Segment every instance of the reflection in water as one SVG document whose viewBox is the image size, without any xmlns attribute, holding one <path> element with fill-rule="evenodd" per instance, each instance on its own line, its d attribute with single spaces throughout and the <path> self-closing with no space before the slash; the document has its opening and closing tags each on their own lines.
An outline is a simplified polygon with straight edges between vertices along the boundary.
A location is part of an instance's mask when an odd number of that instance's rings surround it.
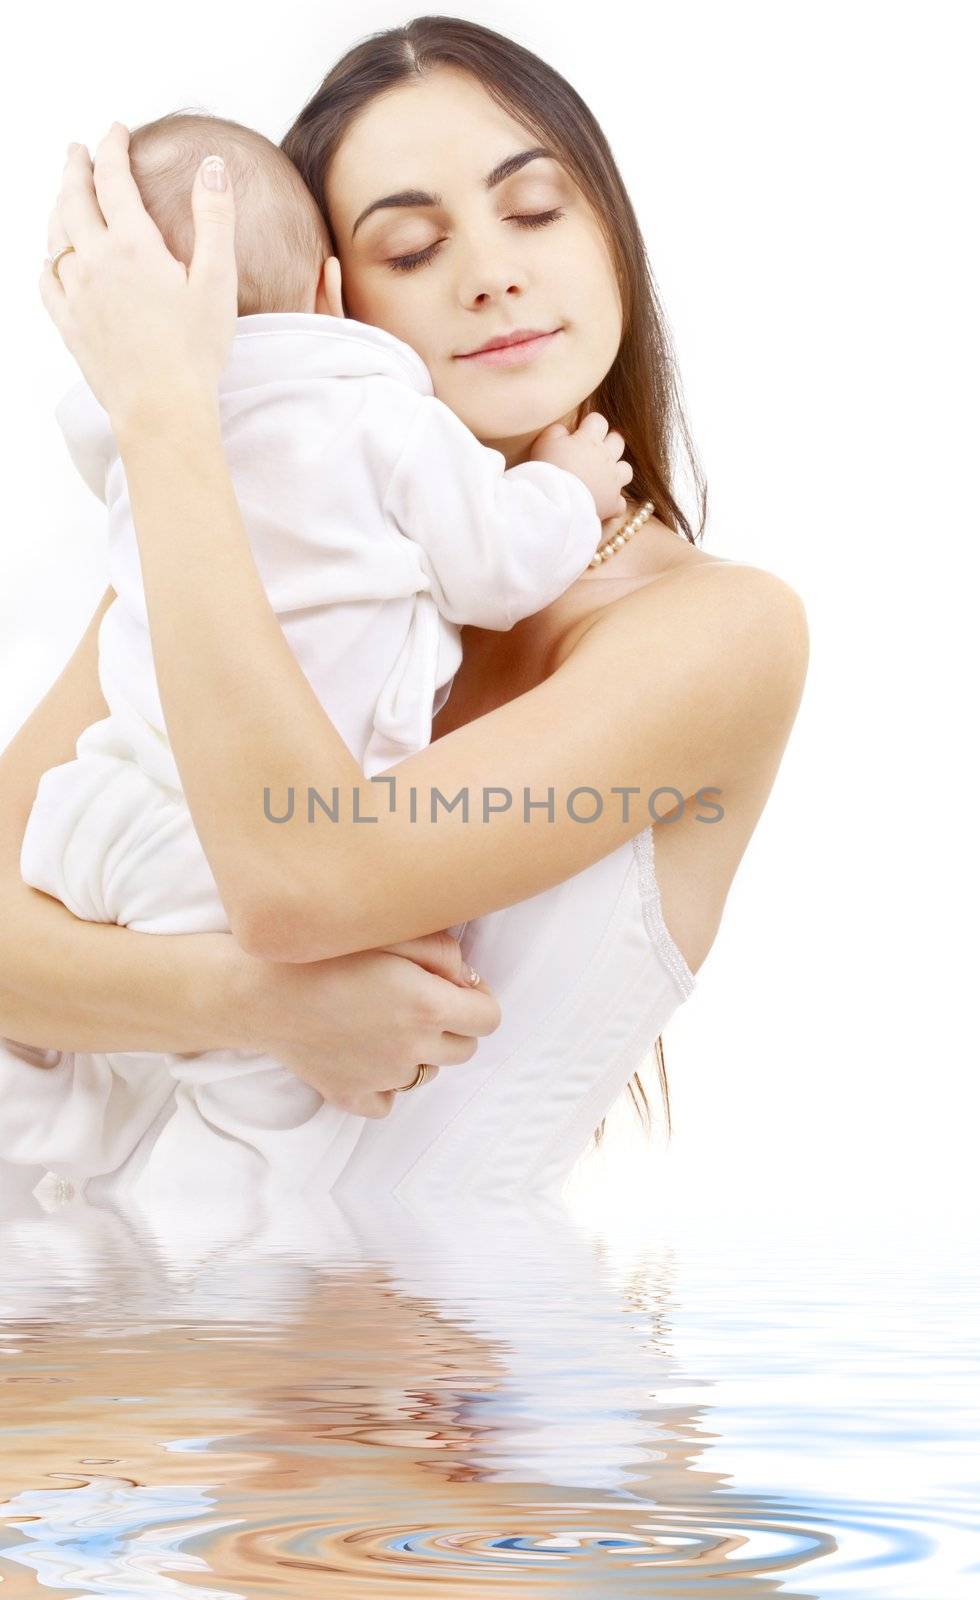
<svg viewBox="0 0 980 1600">
<path fill-rule="evenodd" d="M 49 1195 L 9 1199 L 1 1226 L 0 1378 L 4 1448 L 0 1476 L 0 1569 L 5 1595 L 232 1596 L 515 1595 L 687 1597 L 722 1590 L 729 1600 L 839 1596 L 956 1600 L 976 1586 L 980 1553 L 971 1456 L 977 1433 L 964 1409 L 977 1359 L 965 1332 L 976 1292 L 930 1264 L 890 1266 L 809 1246 L 794 1259 L 648 1242 L 627 1251 L 551 1202 L 455 1204 L 450 1215 L 419 1214 L 392 1200 L 289 1206 L 214 1219 L 196 1212 L 138 1215 Z"/>
</svg>

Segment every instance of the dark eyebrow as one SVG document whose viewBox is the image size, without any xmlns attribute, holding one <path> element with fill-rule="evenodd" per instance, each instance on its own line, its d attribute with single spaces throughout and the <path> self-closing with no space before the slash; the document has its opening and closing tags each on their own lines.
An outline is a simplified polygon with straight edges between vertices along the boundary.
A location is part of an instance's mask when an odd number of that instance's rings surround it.
<svg viewBox="0 0 980 1600">
<path fill-rule="evenodd" d="M 399 208 L 433 206 L 442 204 L 442 196 L 419 190 L 405 190 L 376 200 L 363 210 L 353 225 L 351 232 L 351 240 L 362 222 L 374 211 L 385 208 Z M 494 168 L 482 181 L 488 192 L 531 161 L 543 157 L 552 158 L 552 152 L 543 147 L 535 147 L 507 157 Z"/>
</svg>

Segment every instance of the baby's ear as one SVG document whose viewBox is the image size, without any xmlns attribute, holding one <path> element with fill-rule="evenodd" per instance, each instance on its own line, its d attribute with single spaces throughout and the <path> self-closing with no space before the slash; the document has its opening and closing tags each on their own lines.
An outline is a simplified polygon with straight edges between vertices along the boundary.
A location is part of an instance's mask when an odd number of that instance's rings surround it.
<svg viewBox="0 0 980 1600">
<path fill-rule="evenodd" d="M 331 314 L 343 318 L 346 314 L 343 302 L 342 289 L 341 262 L 337 256 L 330 256 L 325 265 L 325 281 L 331 306 Z"/>
<path fill-rule="evenodd" d="M 338 258 L 332 255 L 324 262 L 320 283 L 318 287 L 316 308 L 318 312 L 341 318 L 346 316 L 343 304 L 341 284 L 341 266 Z"/>
</svg>

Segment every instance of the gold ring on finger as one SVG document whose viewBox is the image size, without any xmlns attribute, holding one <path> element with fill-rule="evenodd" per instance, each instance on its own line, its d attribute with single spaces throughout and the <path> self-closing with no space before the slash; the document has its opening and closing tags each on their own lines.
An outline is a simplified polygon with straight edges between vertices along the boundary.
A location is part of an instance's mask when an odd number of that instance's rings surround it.
<svg viewBox="0 0 980 1600">
<path fill-rule="evenodd" d="M 75 250 L 75 246 L 70 243 L 57 250 L 48 260 L 47 265 L 60 284 L 61 282 L 60 276 L 58 270 L 58 265 L 62 258 Z"/>
<path fill-rule="evenodd" d="M 413 1081 L 407 1085 L 397 1086 L 394 1092 L 408 1092 L 423 1084 L 426 1080 L 429 1074 L 433 1069 L 428 1063 L 418 1063 L 417 1075 Z"/>
</svg>

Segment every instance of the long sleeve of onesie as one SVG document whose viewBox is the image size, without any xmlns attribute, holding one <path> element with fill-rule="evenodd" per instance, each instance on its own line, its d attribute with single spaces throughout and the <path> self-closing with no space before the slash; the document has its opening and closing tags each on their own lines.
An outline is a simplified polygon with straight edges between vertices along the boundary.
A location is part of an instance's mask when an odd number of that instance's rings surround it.
<svg viewBox="0 0 980 1600">
<path fill-rule="evenodd" d="M 525 462 L 508 469 L 502 452 L 479 443 L 466 425 L 444 403 L 432 397 L 417 406 L 417 415 L 389 481 L 382 508 L 396 531 L 411 539 L 419 548 L 438 608 L 450 621 L 504 631 L 557 598 L 584 571 L 601 541 L 601 526 L 592 494 L 581 480 L 568 471 L 546 462 Z"/>
</svg>

